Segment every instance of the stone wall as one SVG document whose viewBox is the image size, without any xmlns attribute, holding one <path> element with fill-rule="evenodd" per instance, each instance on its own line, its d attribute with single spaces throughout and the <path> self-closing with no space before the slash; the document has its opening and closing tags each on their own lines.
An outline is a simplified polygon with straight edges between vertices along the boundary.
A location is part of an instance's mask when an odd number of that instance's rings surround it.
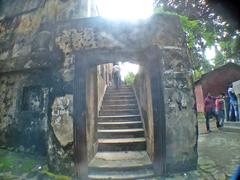
<svg viewBox="0 0 240 180">
<path fill-rule="evenodd" d="M 0 119 L 0 144 L 7 146 L 11 146 L 22 150 L 31 151 L 37 151 L 43 154 L 46 154 L 46 148 L 48 125 L 48 108 L 49 96 L 50 90 L 48 82 L 50 82 L 46 78 L 50 73 L 47 71 L 35 70 L 34 72 L 30 72 L 20 73 L 19 72 L 6 74 L 0 76 L 1 85 L 0 88 L 1 93 L 0 97 L 1 101 Z"/>
<path fill-rule="evenodd" d="M 48 153 L 50 169 L 60 172 L 62 170 L 66 172 L 73 169 L 72 156 L 72 91 L 73 69 L 73 57 L 58 51 L 55 46 L 53 33 L 41 30 L 43 24 L 54 24 L 60 21 L 67 21 L 88 16 L 94 15 L 96 10 L 94 0 L 92 0 L 91 7 L 87 8 L 89 0 L 71 0 L 67 1 L 63 0 L 11 0 L 13 1 L 3 0 L 0 4 L 0 93 L 1 107 L 0 112 L 0 142 L 1 146 L 12 146 L 19 149 L 34 152 L 38 152 L 44 154 Z M 93 156 L 92 144 L 94 140 L 90 140 L 90 156 Z M 88 85 L 88 89 L 96 89 L 91 87 L 94 81 Z M 92 97 L 91 91 L 88 97 Z M 89 104 L 93 103 L 90 98 Z M 93 119 L 93 117 L 88 117 L 88 119 Z M 91 12 L 87 12 L 90 8 Z"/>
<path fill-rule="evenodd" d="M 159 59 L 159 69 L 161 69 L 162 78 L 164 89 L 163 96 L 164 94 L 165 107 L 166 129 L 166 169 L 168 173 L 196 169 L 197 165 L 197 120 L 194 107 L 195 101 L 193 91 L 193 86 L 191 70 L 186 52 L 184 49 L 169 47 L 166 48 L 162 47 L 157 53 L 161 55 Z M 152 98 L 151 89 L 151 83 L 156 83 L 149 80 L 149 73 L 153 70 L 146 64 L 140 71 L 136 77 L 135 84 L 134 84 L 138 98 L 139 103 L 141 107 L 141 111 L 145 126 L 147 143 L 147 150 L 149 155 L 154 159 L 153 155 L 154 151 L 153 147 L 154 145 L 154 126 L 152 110 Z M 160 110 L 159 114 L 163 112 Z"/>
<path fill-rule="evenodd" d="M 71 94 L 66 94 L 59 97 L 55 97 L 53 101 L 53 103 L 51 107 L 51 118 L 49 123 L 50 125 L 49 129 L 48 144 L 48 159 L 49 169 L 55 172 L 62 172 L 63 174 L 67 174 L 72 173 L 72 170 L 74 166 L 73 159 L 73 120 L 72 116 L 73 106 L 73 95 Z"/>
<path fill-rule="evenodd" d="M 15 0 L 11 1 L 3 0 L 0 6 L 2 10 L 0 16 L 0 59 L 14 58 L 16 57 L 28 55 L 36 46 L 41 44 L 42 42 L 36 42 L 37 39 L 36 34 L 40 27 L 42 23 L 54 23 L 58 21 L 61 21 L 79 18 L 87 16 L 87 8 L 83 8 L 87 5 L 87 0 L 72 0 L 68 1 L 42 0 L 35 0 L 31 1 L 27 0 Z M 43 37 L 42 41 L 46 40 L 48 38 L 48 34 L 45 33 L 42 37 Z M 35 41 L 36 45 L 33 41 Z"/>
<path fill-rule="evenodd" d="M 163 67 L 164 94 L 165 98 L 166 124 L 166 151 L 167 155 L 166 159 L 167 165 L 167 171 L 171 172 L 191 170 L 196 169 L 197 163 L 197 120 L 195 112 L 194 105 L 195 101 L 193 91 L 193 84 L 191 76 L 191 71 L 186 51 L 182 49 L 166 49 L 161 51 L 162 53 L 162 57 L 160 61 L 162 61 Z"/>
<path fill-rule="evenodd" d="M 90 161 L 93 157 L 95 154 L 97 150 L 97 125 L 96 121 L 98 112 L 98 89 L 103 88 L 98 86 L 100 85 L 96 83 L 98 78 L 99 78 L 97 66 L 93 68 L 89 69 L 87 77 L 87 82 L 89 82 L 87 86 L 86 96 L 87 104 L 87 135 L 88 155 L 88 160 Z"/>
<path fill-rule="evenodd" d="M 0 140 L 4 143 L 16 144 L 16 142 L 10 143 L 15 132 L 19 132 L 19 128 L 26 130 L 19 133 L 26 137 L 31 137 L 37 139 L 40 135 L 44 138 L 48 131 L 48 151 L 50 168 L 55 171 L 70 173 L 69 169 L 73 171 L 71 133 L 62 139 L 57 131 L 66 129 L 59 126 L 59 121 L 71 128 L 71 107 L 72 83 L 74 76 L 73 70 L 75 61 L 85 60 L 89 66 L 93 67 L 99 64 L 109 63 L 120 60 L 131 60 L 136 62 L 148 64 L 148 59 L 144 55 L 148 48 L 154 46 L 159 48 L 163 71 L 164 91 L 166 111 L 167 145 L 167 168 L 173 170 L 185 170 L 195 167 L 197 160 L 196 145 L 197 141 L 196 130 L 196 118 L 192 109 L 194 102 L 190 79 L 188 60 L 186 54 L 183 34 L 178 16 L 160 15 L 154 16 L 148 20 L 142 20 L 134 23 L 109 21 L 99 18 L 77 19 L 86 16 L 86 0 L 82 1 L 76 0 L 58 0 L 39 1 L 17 0 L 11 1 L 3 0 L 0 7 L 4 8 L 0 15 L 0 78 L 2 82 L 0 86 L 0 96 L 3 101 L 0 117 L 1 123 L 0 131 L 1 135 Z M 89 142 L 93 147 L 88 146 L 89 156 L 93 156 L 95 149 L 94 121 L 96 110 L 99 106 L 95 102 L 100 100 L 104 85 L 101 81 L 101 91 L 97 92 L 97 99 L 93 95 L 97 89 L 93 83 L 98 78 L 88 74 L 87 97 L 88 117 L 87 130 Z M 145 92 L 150 83 L 146 79 Z M 88 69 L 92 74 L 97 71 Z M 25 146 L 28 147 L 34 145 L 34 143 Z M 17 7 L 13 13 L 13 7 Z M 34 132 L 38 132 L 35 138 Z M 46 142 L 42 138 L 40 142 Z"/>
<path fill-rule="evenodd" d="M 97 82 L 98 88 L 98 111 L 99 111 L 102 105 L 103 98 L 107 87 L 107 85 L 111 84 L 112 65 L 111 63 L 107 64 L 99 65 L 97 66 L 98 70 Z"/>
<path fill-rule="evenodd" d="M 138 73 L 136 76 L 134 83 L 134 87 L 137 97 L 138 105 L 139 105 L 141 109 L 141 113 L 142 121 L 144 122 L 145 136 L 147 143 L 147 151 L 151 159 L 152 160 L 153 160 L 154 146 L 154 137 L 153 132 L 154 134 L 153 123 L 153 119 L 152 104 L 151 85 L 150 79 L 147 70 L 143 68 L 141 65 Z"/>
<path fill-rule="evenodd" d="M 55 97 L 53 104 L 51 108 L 52 113 L 51 120 L 51 127 L 49 132 L 48 147 L 48 154 L 49 164 L 50 170 L 56 172 L 66 174 L 73 175 L 74 166 L 73 159 L 73 119 L 72 115 L 73 105 L 73 97 L 72 93 L 57 97 Z M 102 73 L 106 74 L 110 72 L 109 71 L 108 64 L 102 65 L 88 69 L 87 74 L 86 100 L 87 104 L 86 122 L 87 139 L 88 161 L 92 159 L 95 154 L 97 150 L 97 126 L 96 122 L 98 113 L 98 108 L 100 103 L 102 102 L 98 100 L 103 98 L 107 84 L 106 77 L 102 77 L 100 69 L 104 70 Z"/>
</svg>

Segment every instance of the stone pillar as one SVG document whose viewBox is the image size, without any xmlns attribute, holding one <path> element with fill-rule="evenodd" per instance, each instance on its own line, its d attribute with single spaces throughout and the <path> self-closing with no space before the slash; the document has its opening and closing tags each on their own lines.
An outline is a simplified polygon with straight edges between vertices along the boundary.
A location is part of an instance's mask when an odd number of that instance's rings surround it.
<svg viewBox="0 0 240 180">
<path fill-rule="evenodd" d="M 191 68 L 186 51 L 178 47 L 163 47 L 161 50 L 161 54 L 163 62 L 163 74 L 164 92 L 164 96 L 166 115 L 166 170 L 168 173 L 185 171 L 190 170 L 196 169 L 197 165 L 197 120 L 194 107 L 195 101 L 193 91 L 191 72 Z"/>
</svg>

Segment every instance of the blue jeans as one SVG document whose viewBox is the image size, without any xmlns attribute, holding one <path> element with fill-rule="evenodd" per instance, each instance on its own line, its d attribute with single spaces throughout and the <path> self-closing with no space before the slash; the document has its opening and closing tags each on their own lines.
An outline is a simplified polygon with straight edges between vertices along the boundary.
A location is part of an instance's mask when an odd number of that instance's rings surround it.
<svg viewBox="0 0 240 180">
<path fill-rule="evenodd" d="M 230 102 L 229 117 L 230 121 L 233 121 L 234 120 L 233 116 L 234 114 L 235 120 L 236 121 L 238 121 L 238 111 L 237 113 L 238 109 L 237 104 L 236 103 L 232 103 Z"/>
</svg>

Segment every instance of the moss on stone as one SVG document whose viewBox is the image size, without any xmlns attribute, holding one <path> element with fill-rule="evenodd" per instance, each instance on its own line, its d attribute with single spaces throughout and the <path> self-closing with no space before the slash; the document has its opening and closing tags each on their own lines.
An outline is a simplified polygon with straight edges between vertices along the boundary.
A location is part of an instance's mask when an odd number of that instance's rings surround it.
<svg viewBox="0 0 240 180">
<path fill-rule="evenodd" d="M 48 171 L 49 170 L 43 170 L 42 173 L 46 175 L 50 178 L 51 178 L 55 180 L 71 180 L 72 178 L 68 176 L 56 174 L 53 173 Z"/>
<path fill-rule="evenodd" d="M 0 172 L 4 172 L 11 171 L 15 174 L 20 174 L 24 173 L 29 172 L 38 164 L 38 161 L 21 153 L 9 152 L 10 151 L 0 149 Z"/>
</svg>

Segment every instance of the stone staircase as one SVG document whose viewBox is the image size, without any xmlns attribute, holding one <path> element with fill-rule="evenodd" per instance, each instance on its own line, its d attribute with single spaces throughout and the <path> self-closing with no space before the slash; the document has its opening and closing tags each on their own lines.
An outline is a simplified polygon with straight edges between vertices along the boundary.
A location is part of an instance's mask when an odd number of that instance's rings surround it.
<svg viewBox="0 0 240 180">
<path fill-rule="evenodd" d="M 144 137 L 144 131 L 142 122 L 140 117 L 136 99 L 132 87 L 128 86 L 122 86 L 119 90 L 112 87 L 108 87 L 104 96 L 102 107 L 99 113 L 98 122 L 98 152 L 89 165 L 89 179 L 96 180 L 112 179 L 116 180 L 133 179 L 145 179 L 153 176 L 153 172 L 152 163 L 146 151 L 146 141 Z"/>
</svg>

